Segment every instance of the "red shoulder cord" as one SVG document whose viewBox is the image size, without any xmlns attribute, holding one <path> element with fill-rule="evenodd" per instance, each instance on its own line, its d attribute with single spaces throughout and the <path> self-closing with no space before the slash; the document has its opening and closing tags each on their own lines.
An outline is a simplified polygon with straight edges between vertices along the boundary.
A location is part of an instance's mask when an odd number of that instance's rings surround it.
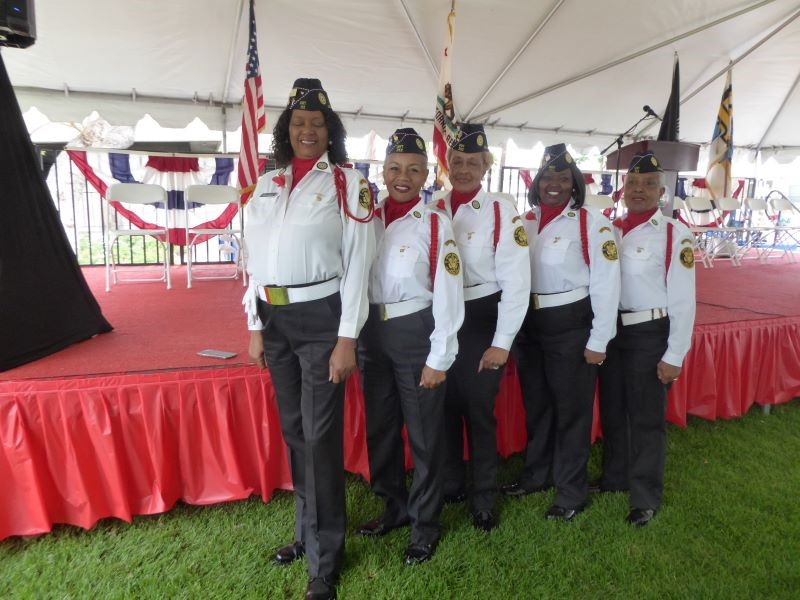
<svg viewBox="0 0 800 600">
<path fill-rule="evenodd" d="M 500 226 L 501 222 L 499 202 L 494 201 L 494 238 L 493 236 L 494 249 L 496 250 L 500 237 Z"/>
<path fill-rule="evenodd" d="M 665 282 L 667 277 L 671 264 L 672 240 L 673 234 L 673 223 L 667 223 L 666 248 L 665 271 Z"/>
<path fill-rule="evenodd" d="M 588 246 L 587 217 L 587 211 L 583 207 L 579 210 L 580 218 L 579 217 L 580 225 L 580 231 L 581 243 L 584 260 L 587 266 L 590 266 L 590 258 Z"/>
<path fill-rule="evenodd" d="M 438 215 L 435 213 L 431 213 L 430 251 L 429 255 L 430 265 L 431 291 L 433 291 L 438 262 L 438 235 L 439 231 L 438 224 Z"/>
<path fill-rule="evenodd" d="M 374 203 L 372 200 L 370 190 L 370 204 L 368 213 L 366 217 L 361 218 L 351 213 L 349 209 L 347 200 L 346 181 L 346 177 L 343 171 L 339 166 L 334 166 L 334 181 L 337 194 L 337 198 L 340 209 L 344 212 L 345 216 L 351 218 L 356 221 L 362 223 L 367 223 L 371 221 L 374 215 Z"/>
</svg>

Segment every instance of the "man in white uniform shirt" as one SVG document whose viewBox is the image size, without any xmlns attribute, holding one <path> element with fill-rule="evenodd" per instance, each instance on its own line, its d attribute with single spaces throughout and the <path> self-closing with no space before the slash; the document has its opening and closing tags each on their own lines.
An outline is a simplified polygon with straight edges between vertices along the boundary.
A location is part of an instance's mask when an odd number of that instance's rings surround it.
<svg viewBox="0 0 800 600">
<path fill-rule="evenodd" d="M 664 174 L 657 159 L 650 151 L 633 157 L 624 186 L 627 216 L 614 222 L 620 241 L 620 253 L 622 286 L 616 337 L 609 345 L 605 362 L 600 371 L 600 410 L 604 441 L 603 474 L 599 484 L 599 491 L 630 491 L 630 511 L 626 520 L 635 527 L 646 526 L 661 505 L 666 444 L 666 422 L 667 390 L 680 373 L 683 361 L 690 347 L 695 314 L 695 276 L 692 234 L 680 223 L 663 215 L 657 206 L 665 191 Z"/>
</svg>

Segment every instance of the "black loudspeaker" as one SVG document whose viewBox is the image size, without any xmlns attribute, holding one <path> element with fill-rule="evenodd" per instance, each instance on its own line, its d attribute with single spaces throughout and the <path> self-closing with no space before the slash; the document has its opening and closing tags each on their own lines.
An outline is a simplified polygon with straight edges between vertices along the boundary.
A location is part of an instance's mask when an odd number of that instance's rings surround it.
<svg viewBox="0 0 800 600">
<path fill-rule="evenodd" d="M 33 44 L 36 39 L 36 33 L 34 7 L 34 0 L 0 0 L 0 46 L 7 46 L 25 48 Z"/>
</svg>

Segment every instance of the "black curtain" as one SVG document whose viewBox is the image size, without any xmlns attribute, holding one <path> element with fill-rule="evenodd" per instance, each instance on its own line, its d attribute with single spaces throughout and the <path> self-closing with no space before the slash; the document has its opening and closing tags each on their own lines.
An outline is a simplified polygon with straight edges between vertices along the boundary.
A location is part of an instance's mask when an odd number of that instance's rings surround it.
<svg viewBox="0 0 800 600">
<path fill-rule="evenodd" d="M 51 354 L 71 344 L 111 330 L 85 280 L 70 246 L 40 169 L 40 162 L 29 137 L 0 52 L 0 372 Z"/>
</svg>

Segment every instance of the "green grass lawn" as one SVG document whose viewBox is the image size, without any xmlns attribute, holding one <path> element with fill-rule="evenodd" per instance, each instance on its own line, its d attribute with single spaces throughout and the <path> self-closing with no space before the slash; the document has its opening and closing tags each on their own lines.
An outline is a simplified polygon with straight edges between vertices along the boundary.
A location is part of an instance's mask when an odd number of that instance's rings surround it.
<svg viewBox="0 0 800 600">
<path fill-rule="evenodd" d="M 500 500 L 501 527 L 488 535 L 474 531 L 464 506 L 447 506 L 443 514 L 444 536 L 433 561 L 410 569 L 401 562 L 408 532 L 402 529 L 376 541 L 348 534 L 346 563 L 339 590 L 340 598 L 720 598 L 799 598 L 800 588 L 800 401 L 795 400 L 765 416 L 756 408 L 741 420 L 711 423 L 693 419 L 686 430 L 670 427 L 664 506 L 654 521 L 641 531 L 624 524 L 628 506 L 625 494 L 606 494 L 595 497 L 586 512 L 572 523 L 546 522 L 542 515 L 551 502 L 552 493 L 536 494 L 520 500 Z M 289 493 L 278 493 L 268 505 L 256 499 L 207 507 L 179 506 L 165 515 L 136 518 L 132 525 L 108 519 L 88 532 L 64 526 L 36 539 L 13 539 L 0 542 L 0 598 L 302 598 L 306 582 L 304 563 L 281 568 L 269 563 L 274 549 L 293 538 L 293 499 Z M 362 480 L 352 476 L 347 484 L 349 531 L 379 513 L 380 507 Z M 511 481 L 522 466 L 518 456 L 503 463 L 500 482 Z M 598 473 L 599 447 L 594 447 L 590 472 Z"/>
</svg>

